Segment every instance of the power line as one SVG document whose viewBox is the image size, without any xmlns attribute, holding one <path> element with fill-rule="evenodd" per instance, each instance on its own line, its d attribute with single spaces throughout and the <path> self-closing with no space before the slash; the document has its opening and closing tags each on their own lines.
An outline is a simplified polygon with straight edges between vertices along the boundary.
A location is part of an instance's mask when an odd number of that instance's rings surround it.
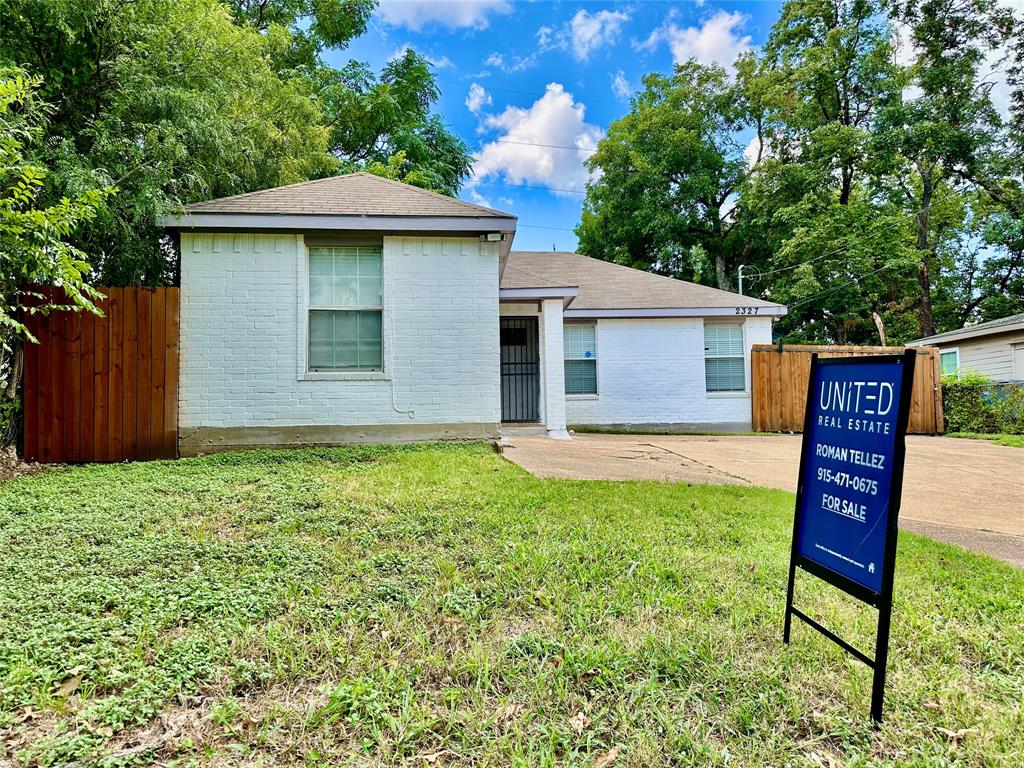
<svg viewBox="0 0 1024 768">
<path fill-rule="evenodd" d="M 514 184 L 506 182 L 473 181 L 475 185 L 486 186 L 496 186 L 539 190 L 544 191 L 551 191 L 586 195 L 586 191 L 584 190 L 532 185 Z"/>
<path fill-rule="evenodd" d="M 521 223 L 517 223 L 517 227 L 522 227 L 539 229 L 554 230 L 559 230 L 564 231 L 575 232 L 575 228 L 561 227 L 538 225 L 525 224 Z"/>
<path fill-rule="evenodd" d="M 800 300 L 791 304 L 785 305 L 790 309 L 799 307 L 814 300 L 837 290 L 857 284 L 863 279 L 889 268 L 890 264 L 886 264 L 881 267 L 851 280 L 851 281 L 837 285 L 811 295 L 804 297 Z"/>
<path fill-rule="evenodd" d="M 486 90 L 500 92 L 514 93 L 529 96 L 535 99 L 539 99 L 546 95 L 547 91 L 542 92 L 489 85 L 485 85 L 478 83 Z M 623 108 L 628 102 L 586 98 L 584 103 L 595 104 L 601 104 Z M 437 79 L 436 83 L 462 88 L 466 87 L 466 82 L 457 82 Z M 474 78 L 482 81 L 485 78 Z M 468 80 L 475 80 L 472 77 Z"/>
<path fill-rule="evenodd" d="M 483 149 L 484 143 L 500 143 L 517 145 L 560 149 L 593 153 L 598 151 L 599 147 L 579 147 L 575 146 L 511 140 L 512 139 L 498 139 L 482 140 L 477 137 L 470 137 L 463 135 L 459 137 L 466 141 L 475 142 L 478 147 Z"/>
<path fill-rule="evenodd" d="M 829 256 L 837 254 L 850 248 L 849 244 L 845 244 L 830 251 L 819 255 L 795 265 L 775 269 L 763 272 L 759 269 L 757 275 L 750 280 L 757 279 L 770 275 L 797 269 L 807 264 L 813 263 Z M 952 192 L 939 199 L 934 201 L 928 206 L 917 211 L 910 212 L 904 215 L 908 217 L 916 216 L 922 213 L 940 203 L 952 197 L 953 193 Z M 904 222 L 897 223 L 893 222 L 870 230 L 870 234 L 877 234 L 885 230 L 895 228 Z"/>
</svg>

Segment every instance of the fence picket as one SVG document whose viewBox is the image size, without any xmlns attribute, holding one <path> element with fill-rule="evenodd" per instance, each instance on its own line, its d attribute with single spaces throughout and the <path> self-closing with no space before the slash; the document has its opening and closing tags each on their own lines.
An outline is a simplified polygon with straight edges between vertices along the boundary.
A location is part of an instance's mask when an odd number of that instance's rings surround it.
<svg viewBox="0 0 1024 768">
<path fill-rule="evenodd" d="M 811 353 L 826 357 L 889 354 L 901 354 L 905 349 L 901 347 L 830 346 L 795 345 L 780 347 L 776 345 L 753 345 L 751 355 L 752 400 L 751 405 L 752 426 L 755 431 L 782 432 L 801 432 L 803 427 Z M 944 430 L 938 349 L 933 347 L 919 347 L 913 390 L 913 398 L 908 432 L 920 434 L 941 434 Z"/>
<path fill-rule="evenodd" d="M 177 457 L 178 288 L 101 288 L 106 297 L 97 303 L 104 316 L 89 313 L 51 312 L 48 316 L 26 313 L 24 321 L 40 344 L 25 343 L 24 386 L 24 453 L 27 460 L 50 462 L 115 461 Z M 63 299 L 60 289 L 38 288 L 55 302 Z"/>
</svg>

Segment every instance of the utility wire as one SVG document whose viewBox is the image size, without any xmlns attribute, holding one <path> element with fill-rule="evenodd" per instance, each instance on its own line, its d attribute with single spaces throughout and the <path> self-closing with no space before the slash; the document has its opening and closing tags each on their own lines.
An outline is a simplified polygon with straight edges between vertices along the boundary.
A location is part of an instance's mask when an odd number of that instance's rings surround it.
<svg viewBox="0 0 1024 768">
<path fill-rule="evenodd" d="M 479 149 L 483 149 L 483 143 L 499 143 L 526 146 L 560 149 L 583 152 L 597 152 L 599 147 L 581 147 L 569 145 L 562 145 L 514 140 L 497 138 L 488 140 L 477 137 L 469 137 L 461 134 L 459 138 L 469 142 L 475 142 Z"/>
<path fill-rule="evenodd" d="M 750 278 L 752 280 L 758 279 L 770 275 L 797 269 L 807 264 L 813 263 L 829 256 L 835 255 L 850 248 L 847 243 L 828 252 L 819 255 L 795 265 L 775 269 L 767 271 L 758 270 L 757 275 Z M 916 216 L 924 212 L 930 208 L 952 197 L 952 192 L 937 200 L 935 200 L 927 207 L 903 215 L 910 217 Z M 870 229 L 870 234 L 877 234 L 888 229 L 892 229 L 903 224 L 903 222 L 895 222 Z"/>
<path fill-rule="evenodd" d="M 853 279 L 848 282 L 833 286 L 817 293 L 804 297 L 798 301 L 785 306 L 791 309 L 799 307 L 814 300 L 837 290 L 857 284 L 863 279 L 889 268 L 889 263 L 877 269 Z"/>
<path fill-rule="evenodd" d="M 564 231 L 575 232 L 575 228 L 537 225 L 518 223 L 517 226 L 522 227 L 539 229 L 552 230 L 559 230 Z"/>
<path fill-rule="evenodd" d="M 484 89 L 489 91 L 513 93 L 529 96 L 535 99 L 539 99 L 546 95 L 547 91 L 542 92 L 487 85 L 480 84 Z M 584 103 L 595 104 L 602 104 L 617 107 L 621 109 L 629 104 L 627 100 L 619 101 L 586 98 Z M 438 79 L 437 83 L 460 88 L 466 88 L 466 82 L 457 82 Z M 484 78 L 475 78 L 481 81 Z M 467 78 L 470 80 L 474 80 L 474 78 Z"/>
<path fill-rule="evenodd" d="M 474 184 L 482 186 L 496 186 L 516 188 L 541 190 L 542 191 L 551 191 L 586 195 L 586 190 L 562 188 L 534 185 L 513 184 L 505 182 L 474 181 Z"/>
</svg>

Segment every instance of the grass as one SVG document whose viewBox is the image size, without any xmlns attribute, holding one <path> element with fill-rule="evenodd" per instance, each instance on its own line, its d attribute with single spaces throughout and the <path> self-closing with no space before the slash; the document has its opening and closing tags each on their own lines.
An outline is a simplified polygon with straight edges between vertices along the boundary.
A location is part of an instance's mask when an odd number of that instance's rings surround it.
<svg viewBox="0 0 1024 768">
<path fill-rule="evenodd" d="M 810 629 L 797 625 L 791 646 L 780 643 L 793 496 L 769 489 L 535 479 L 481 445 L 237 453 L 182 461 L 62 468 L 0 487 L 0 765 L 138 765 L 498 766 L 628 766 L 1020 766 L 1024 748 L 1024 571 L 906 533 L 900 537 L 886 720 L 877 733 L 867 721 L 871 673 Z M 868 649 L 875 612 L 803 576 L 797 588 L 797 604 Z"/>
<path fill-rule="evenodd" d="M 946 433 L 948 437 L 971 439 L 987 440 L 995 444 L 1009 447 L 1024 448 L 1024 435 L 1002 434 L 989 434 L 962 432 Z"/>
</svg>

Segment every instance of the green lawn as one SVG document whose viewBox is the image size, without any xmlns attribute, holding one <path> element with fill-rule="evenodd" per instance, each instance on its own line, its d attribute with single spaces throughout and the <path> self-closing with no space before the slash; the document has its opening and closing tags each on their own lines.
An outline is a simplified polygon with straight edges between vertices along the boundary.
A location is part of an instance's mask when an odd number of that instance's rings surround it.
<svg viewBox="0 0 1024 768">
<path fill-rule="evenodd" d="M 594 766 L 611 757 L 615 766 L 1020 766 L 1024 748 L 1024 571 L 914 536 L 901 535 L 886 723 L 878 733 L 867 723 L 870 671 L 800 624 L 789 648 L 780 643 L 793 496 L 773 489 L 537 480 L 481 445 L 237 453 L 184 461 L 62 469 L 0 485 L 0 763 L 241 765 Z M 797 589 L 797 604 L 869 649 L 875 612 L 803 577 Z"/>
<path fill-rule="evenodd" d="M 962 432 L 947 433 L 948 437 L 987 440 L 995 444 L 1010 447 L 1024 448 L 1024 435 L 1000 434 L 989 434 Z"/>
</svg>

